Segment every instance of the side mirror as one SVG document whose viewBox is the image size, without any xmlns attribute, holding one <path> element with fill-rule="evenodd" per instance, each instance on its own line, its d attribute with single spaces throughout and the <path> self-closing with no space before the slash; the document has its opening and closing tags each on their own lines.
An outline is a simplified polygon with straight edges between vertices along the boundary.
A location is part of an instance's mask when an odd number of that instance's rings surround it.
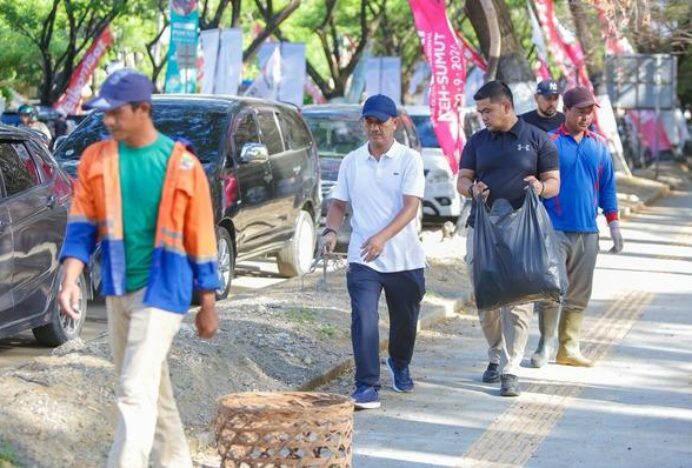
<svg viewBox="0 0 692 468">
<path fill-rule="evenodd" d="M 269 154 L 266 145 L 258 143 L 247 143 L 242 146 L 240 157 L 240 163 L 267 162 L 269 158 Z"/>
</svg>

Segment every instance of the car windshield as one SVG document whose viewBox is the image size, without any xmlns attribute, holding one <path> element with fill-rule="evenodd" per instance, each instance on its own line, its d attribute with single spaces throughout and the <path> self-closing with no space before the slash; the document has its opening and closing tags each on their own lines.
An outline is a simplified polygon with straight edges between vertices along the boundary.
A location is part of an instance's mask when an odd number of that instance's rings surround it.
<svg viewBox="0 0 692 468">
<path fill-rule="evenodd" d="M 155 102 L 153 108 L 153 120 L 157 130 L 175 140 L 182 140 L 191 145 L 193 149 L 202 163 L 209 163 L 215 161 L 219 156 L 223 134 L 227 124 L 228 104 L 210 105 L 201 105 L 195 102 L 175 101 L 177 102 Z M 91 144 L 108 137 L 108 133 L 102 122 L 102 112 L 94 112 L 83 121 L 55 151 L 55 157 L 59 160 L 69 163 L 78 161 L 83 150 Z"/>
<path fill-rule="evenodd" d="M 439 143 L 433 129 L 432 122 L 429 116 L 413 115 L 411 117 L 415 125 L 420 138 L 421 146 L 424 148 L 440 148 Z"/>
<path fill-rule="evenodd" d="M 350 119 L 341 114 L 318 114 L 312 115 L 305 113 L 303 116 L 308 124 L 315 139 L 318 152 L 320 157 L 337 157 L 342 158 L 352 151 L 364 144 L 366 140 L 362 124 L 356 119 Z"/>
</svg>

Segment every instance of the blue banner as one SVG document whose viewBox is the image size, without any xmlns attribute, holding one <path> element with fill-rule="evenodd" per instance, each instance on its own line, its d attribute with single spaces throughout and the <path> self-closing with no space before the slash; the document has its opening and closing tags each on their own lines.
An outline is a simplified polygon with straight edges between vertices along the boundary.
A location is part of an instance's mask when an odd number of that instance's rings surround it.
<svg viewBox="0 0 692 468">
<path fill-rule="evenodd" d="M 170 31 L 171 31 L 167 66 L 164 89 L 165 93 L 195 93 L 197 86 L 197 73 L 196 66 L 199 31 L 199 14 L 197 8 L 197 0 L 170 0 Z"/>
</svg>

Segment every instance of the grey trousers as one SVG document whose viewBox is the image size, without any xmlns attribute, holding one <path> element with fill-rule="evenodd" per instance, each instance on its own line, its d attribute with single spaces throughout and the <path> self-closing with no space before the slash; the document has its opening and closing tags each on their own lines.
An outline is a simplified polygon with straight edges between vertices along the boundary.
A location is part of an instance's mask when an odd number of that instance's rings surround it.
<svg viewBox="0 0 692 468">
<path fill-rule="evenodd" d="M 585 233 L 556 231 L 559 242 L 560 250 L 566 270 L 567 288 L 561 304 L 551 301 L 543 301 L 535 303 L 537 312 L 556 313 L 558 309 L 575 312 L 582 312 L 587 306 L 591 296 L 594 271 L 599 250 L 599 233 Z"/>
<path fill-rule="evenodd" d="M 488 351 L 489 362 L 501 365 L 501 373 L 517 375 L 523 358 L 528 336 L 528 328 L 532 313 L 531 303 L 510 307 L 504 307 L 496 309 L 478 311 L 481 327 L 489 346 Z M 473 273 L 473 240 L 474 230 L 470 227 L 467 232 L 466 245 L 466 255 L 465 259 L 471 281 Z"/>
</svg>

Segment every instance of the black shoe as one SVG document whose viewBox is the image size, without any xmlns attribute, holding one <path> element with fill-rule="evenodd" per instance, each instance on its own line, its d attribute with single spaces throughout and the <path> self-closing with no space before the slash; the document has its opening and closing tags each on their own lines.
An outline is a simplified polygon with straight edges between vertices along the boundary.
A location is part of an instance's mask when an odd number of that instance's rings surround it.
<svg viewBox="0 0 692 468">
<path fill-rule="evenodd" d="M 502 374 L 501 377 L 501 386 L 500 395 L 508 397 L 515 397 L 520 395 L 519 382 L 517 376 L 510 374 Z"/>
<path fill-rule="evenodd" d="M 495 363 L 489 363 L 487 368 L 483 374 L 482 381 L 486 383 L 495 383 L 500 381 L 499 364 Z"/>
</svg>

